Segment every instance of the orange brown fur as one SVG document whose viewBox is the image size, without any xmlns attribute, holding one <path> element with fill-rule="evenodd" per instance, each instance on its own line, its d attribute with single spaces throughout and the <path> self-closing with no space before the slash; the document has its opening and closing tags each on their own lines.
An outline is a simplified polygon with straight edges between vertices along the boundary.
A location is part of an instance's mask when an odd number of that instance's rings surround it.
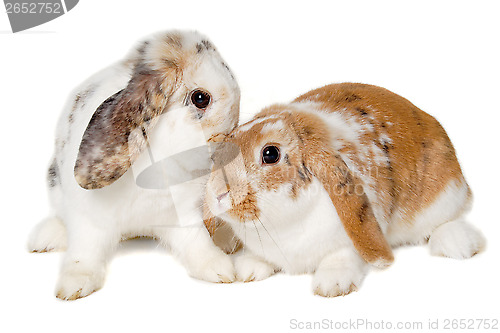
<svg viewBox="0 0 500 333">
<path fill-rule="evenodd" d="M 463 176 L 453 146 L 445 131 L 436 119 L 418 108 L 406 99 L 383 88 L 371 85 L 350 83 L 329 85 L 309 92 L 297 98 L 293 102 L 316 102 L 320 103 L 324 112 L 344 112 L 350 117 L 354 117 L 358 122 L 368 121 L 363 119 L 369 117 L 374 129 L 373 133 L 367 133 L 362 139 L 362 144 L 377 142 L 377 138 L 382 132 L 392 139 L 392 143 L 386 147 L 381 147 L 387 154 L 390 160 L 390 165 L 377 168 L 378 173 L 382 173 L 377 180 L 379 188 L 377 192 L 385 197 L 384 202 L 391 202 L 386 208 L 386 213 L 390 214 L 399 208 L 404 212 L 404 220 L 411 221 L 417 213 L 429 205 L 452 179 L 459 179 Z"/>
</svg>

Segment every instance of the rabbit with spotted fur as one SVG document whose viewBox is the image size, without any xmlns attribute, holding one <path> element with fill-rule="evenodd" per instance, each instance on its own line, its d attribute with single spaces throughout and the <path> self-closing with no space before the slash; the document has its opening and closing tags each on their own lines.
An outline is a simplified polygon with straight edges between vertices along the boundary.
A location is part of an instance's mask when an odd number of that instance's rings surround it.
<svg viewBox="0 0 500 333">
<path fill-rule="evenodd" d="M 40 223 L 32 233 L 28 246 L 33 253 L 66 249 L 56 290 L 56 296 L 67 301 L 86 296 L 103 286 L 107 259 L 122 239 L 144 236 L 153 237 L 171 249 L 193 277 L 212 282 L 230 282 L 234 280 L 234 267 L 229 257 L 214 245 L 203 223 L 200 210 L 202 191 L 192 189 L 177 194 L 192 213 L 189 221 L 180 221 L 171 191 L 167 188 L 154 189 L 138 186 L 136 179 L 141 168 L 153 159 L 164 157 L 217 141 L 236 126 L 239 118 L 239 88 L 230 70 L 209 40 L 197 32 L 170 31 L 155 34 L 140 42 L 125 59 L 97 73 L 75 89 L 63 111 L 57 127 L 56 150 L 49 172 L 49 183 L 52 211 L 49 217 Z M 194 167 L 190 172 L 200 174 Z"/>
</svg>

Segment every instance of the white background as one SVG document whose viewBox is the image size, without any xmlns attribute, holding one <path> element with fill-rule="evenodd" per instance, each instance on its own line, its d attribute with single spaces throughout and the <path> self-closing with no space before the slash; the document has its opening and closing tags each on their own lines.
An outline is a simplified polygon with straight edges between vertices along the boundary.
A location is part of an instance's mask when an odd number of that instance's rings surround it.
<svg viewBox="0 0 500 333">
<path fill-rule="evenodd" d="M 439 319 L 441 327 L 446 318 L 498 319 L 499 208 L 498 153 L 500 28 L 499 9 L 495 1 L 316 1 L 292 2 L 252 1 L 248 5 L 238 1 L 159 1 L 83 0 L 69 13 L 53 21 L 23 33 L 11 34 L 6 14 L 0 12 L 0 109 L 2 122 L 1 139 L 1 214 L 0 332 L 115 332 L 179 332 L 199 330 L 214 332 L 284 332 L 290 330 L 290 320 L 307 321 L 365 319 L 378 322 L 422 321 L 425 329 L 429 320 Z M 487 251 L 467 261 L 431 257 L 425 247 L 396 249 L 396 261 L 391 268 L 369 274 L 359 292 L 341 298 L 327 299 L 314 296 L 310 289 L 311 277 L 278 275 L 262 282 L 226 285 L 209 284 L 189 278 L 182 267 L 164 250 L 151 241 L 135 241 L 124 243 L 110 264 L 104 289 L 86 298 L 73 302 L 58 301 L 53 295 L 61 254 L 28 254 L 25 248 L 28 232 L 48 211 L 45 177 L 53 146 L 55 123 L 69 91 L 86 77 L 122 57 L 137 39 L 152 32 L 170 28 L 196 29 L 209 36 L 235 73 L 242 89 L 242 118 L 247 119 L 261 107 L 274 102 L 285 102 L 308 90 L 331 82 L 354 81 L 383 86 L 405 97 L 440 120 L 450 135 L 476 199 L 470 218 L 488 237 Z"/>
</svg>

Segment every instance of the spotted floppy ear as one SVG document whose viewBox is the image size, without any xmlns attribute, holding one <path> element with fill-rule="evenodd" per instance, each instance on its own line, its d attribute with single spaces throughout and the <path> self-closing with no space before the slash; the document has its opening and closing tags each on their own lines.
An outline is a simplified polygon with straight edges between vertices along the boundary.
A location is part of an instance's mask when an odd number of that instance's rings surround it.
<svg viewBox="0 0 500 333">
<path fill-rule="evenodd" d="M 303 145 L 304 154 L 303 158 L 306 171 L 313 175 L 322 183 L 336 209 L 336 210 L 346 232 L 360 256 L 367 262 L 378 267 L 390 266 L 394 259 L 392 251 L 380 227 L 364 189 L 362 181 L 354 175 L 340 156 L 336 154 L 331 147 L 330 136 L 322 122 L 309 115 L 301 115 L 296 117 L 293 126 Z"/>
<path fill-rule="evenodd" d="M 156 123 L 158 117 L 165 109 L 169 98 L 175 89 L 178 69 L 174 66 L 160 71 L 154 70 L 142 64 L 137 64 L 134 69 L 132 77 L 125 88 L 105 100 L 97 109 L 93 115 L 83 136 L 74 169 L 74 175 L 79 185 L 85 189 L 98 189 L 111 184 L 122 176 L 137 158 L 146 145 L 147 139 L 146 135 Z"/>
</svg>

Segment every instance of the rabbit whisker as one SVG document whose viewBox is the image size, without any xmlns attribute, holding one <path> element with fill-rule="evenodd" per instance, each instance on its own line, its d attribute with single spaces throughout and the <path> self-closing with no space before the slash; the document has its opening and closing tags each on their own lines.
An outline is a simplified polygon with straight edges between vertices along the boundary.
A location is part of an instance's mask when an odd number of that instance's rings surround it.
<svg viewBox="0 0 500 333">
<path fill-rule="evenodd" d="M 258 236 L 262 251 L 262 254 L 265 258 L 265 253 L 264 248 L 261 237 L 260 238 L 260 234 L 254 220 L 252 220 L 253 225 L 257 233 L 257 237 Z"/>
<path fill-rule="evenodd" d="M 271 240 L 279 251 L 280 253 L 288 264 L 290 264 L 290 263 L 282 250 L 278 244 L 272 236 L 264 224 L 259 217 L 256 216 L 256 218 Z M 255 204 L 252 204 L 252 205 L 256 208 Z M 260 240 L 260 237 L 259 238 Z"/>
</svg>

